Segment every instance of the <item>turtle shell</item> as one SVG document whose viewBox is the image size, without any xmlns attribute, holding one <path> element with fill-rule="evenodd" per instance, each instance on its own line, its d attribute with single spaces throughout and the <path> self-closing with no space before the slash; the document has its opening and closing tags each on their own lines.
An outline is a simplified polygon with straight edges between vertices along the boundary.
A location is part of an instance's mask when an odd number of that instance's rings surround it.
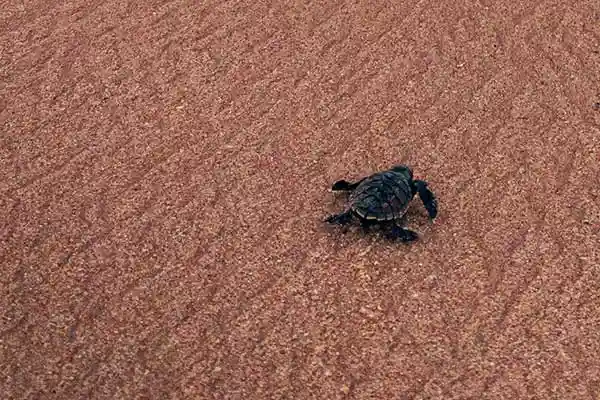
<svg viewBox="0 0 600 400">
<path fill-rule="evenodd" d="M 407 210 L 408 206 L 414 195 L 411 185 L 406 176 L 400 173 L 392 171 L 385 171 L 371 176 L 362 181 L 349 197 L 350 207 L 359 217 L 369 220 L 387 221 L 401 218 Z"/>
</svg>

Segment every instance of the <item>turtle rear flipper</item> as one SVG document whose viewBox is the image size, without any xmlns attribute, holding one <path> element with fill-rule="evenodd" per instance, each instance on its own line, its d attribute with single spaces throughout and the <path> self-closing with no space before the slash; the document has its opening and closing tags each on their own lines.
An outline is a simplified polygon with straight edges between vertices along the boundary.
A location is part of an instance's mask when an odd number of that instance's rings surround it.
<svg viewBox="0 0 600 400">
<path fill-rule="evenodd" d="M 337 214 L 335 214 L 330 216 L 325 219 L 325 222 L 332 224 L 345 225 L 351 222 L 352 218 L 352 214 L 350 210 L 347 211 L 343 213 Z"/>
<path fill-rule="evenodd" d="M 352 183 L 345 180 L 340 180 L 334 183 L 332 186 L 331 190 L 334 191 L 351 191 L 357 188 L 358 186 L 364 179 L 359 180 L 359 181 Z"/>
<path fill-rule="evenodd" d="M 387 235 L 388 238 L 394 240 L 398 239 L 404 242 L 409 242 L 417 240 L 420 236 L 416 232 L 407 228 L 401 227 L 397 225 L 393 225 L 391 231 Z"/>
<path fill-rule="evenodd" d="M 437 206 L 437 200 L 433 192 L 427 187 L 427 182 L 420 180 L 415 180 L 414 183 L 420 198 L 429 215 L 430 219 L 435 219 L 438 211 Z"/>
</svg>

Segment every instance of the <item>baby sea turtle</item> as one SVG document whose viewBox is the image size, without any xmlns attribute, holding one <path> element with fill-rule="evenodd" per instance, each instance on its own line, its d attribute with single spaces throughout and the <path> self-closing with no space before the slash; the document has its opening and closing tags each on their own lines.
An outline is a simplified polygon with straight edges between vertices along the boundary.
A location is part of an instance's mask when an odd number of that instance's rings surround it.
<svg viewBox="0 0 600 400">
<path fill-rule="evenodd" d="M 411 230 L 398 224 L 403 222 L 410 202 L 417 192 L 432 221 L 437 215 L 437 200 L 425 181 L 414 179 L 411 168 L 403 164 L 393 166 L 388 170 L 375 173 L 356 182 L 352 183 L 342 180 L 335 182 L 332 187 L 332 191 L 350 191 L 349 202 L 344 212 L 329 216 L 325 221 L 332 224 L 346 225 L 355 217 L 359 220 L 364 228 L 376 224 L 390 228 L 388 237 L 406 242 L 418 239 L 418 234 Z"/>
</svg>

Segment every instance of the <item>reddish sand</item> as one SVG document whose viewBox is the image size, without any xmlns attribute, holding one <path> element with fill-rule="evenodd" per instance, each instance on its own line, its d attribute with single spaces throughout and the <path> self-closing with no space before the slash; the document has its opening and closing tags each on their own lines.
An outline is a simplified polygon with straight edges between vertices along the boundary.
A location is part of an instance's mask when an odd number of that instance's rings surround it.
<svg viewBox="0 0 600 400">
<path fill-rule="evenodd" d="M 600 1 L 491 2 L 379 1 L 338 2 L 169 1 L 134 2 L 73 0 L 57 1 L 3 2 L 0 13 L 0 261 L 0 397 L 4 399 L 180 399 L 600 399 L 600 106 Z M 408 162 L 439 196 L 440 216 L 432 226 L 418 200 L 411 207 L 409 223 L 423 238 L 410 246 L 352 228 L 346 233 L 323 225 L 322 218 L 344 207 L 328 190 L 335 179 L 354 179 L 399 162 Z"/>
</svg>

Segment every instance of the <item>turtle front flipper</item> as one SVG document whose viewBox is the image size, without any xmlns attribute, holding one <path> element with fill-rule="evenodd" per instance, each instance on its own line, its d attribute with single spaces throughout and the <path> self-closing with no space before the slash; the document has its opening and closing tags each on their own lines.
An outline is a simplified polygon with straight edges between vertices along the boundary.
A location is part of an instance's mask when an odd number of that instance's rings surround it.
<svg viewBox="0 0 600 400">
<path fill-rule="evenodd" d="M 435 219 L 437 215 L 438 210 L 437 205 L 437 200 L 434 194 L 428 187 L 426 182 L 421 180 L 415 180 L 414 184 L 421 200 L 423 203 L 431 219 Z"/>
<path fill-rule="evenodd" d="M 326 218 L 325 221 L 331 224 L 344 225 L 350 223 L 352 219 L 352 215 L 351 211 L 345 211 L 347 212 L 332 215 Z"/>
<path fill-rule="evenodd" d="M 411 242 L 416 240 L 419 238 L 418 234 L 414 231 L 407 228 L 401 227 L 397 225 L 393 225 L 391 231 L 387 235 L 388 238 L 394 240 L 398 239 L 404 242 Z"/>
<path fill-rule="evenodd" d="M 331 190 L 334 191 L 351 191 L 357 188 L 358 186 L 364 179 L 359 180 L 359 181 L 352 183 L 345 180 L 340 180 L 334 183 L 332 186 Z"/>
</svg>

